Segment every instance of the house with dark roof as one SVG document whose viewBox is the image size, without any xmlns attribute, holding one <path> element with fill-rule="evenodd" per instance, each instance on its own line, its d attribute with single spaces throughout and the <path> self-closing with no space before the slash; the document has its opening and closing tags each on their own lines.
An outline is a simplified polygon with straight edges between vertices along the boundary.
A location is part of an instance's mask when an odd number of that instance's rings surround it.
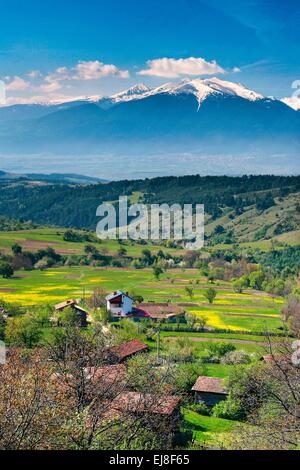
<svg viewBox="0 0 300 470">
<path fill-rule="evenodd" d="M 133 307 L 133 300 L 128 294 L 122 291 L 118 290 L 111 294 L 106 297 L 107 309 L 113 316 L 120 317 L 125 317 L 132 313 Z"/>
<path fill-rule="evenodd" d="M 149 350 L 148 346 L 144 343 L 137 339 L 135 339 L 125 342 L 117 346 L 114 346 L 109 349 L 109 354 L 111 361 L 123 362 L 133 356 L 137 354 L 142 352 L 146 352 Z"/>
<path fill-rule="evenodd" d="M 59 323 L 59 313 L 63 311 L 64 309 L 68 308 L 72 308 L 78 315 L 78 323 L 81 327 L 85 327 L 87 326 L 89 313 L 83 308 L 81 307 L 75 299 L 69 299 L 65 301 L 55 305 L 55 314 L 53 320 Z"/>
<path fill-rule="evenodd" d="M 199 376 L 196 382 L 192 388 L 192 391 L 195 392 L 195 399 L 197 403 L 204 402 L 208 406 L 213 406 L 219 402 L 226 399 L 228 395 L 223 379 L 212 377 L 203 376 Z"/>
</svg>

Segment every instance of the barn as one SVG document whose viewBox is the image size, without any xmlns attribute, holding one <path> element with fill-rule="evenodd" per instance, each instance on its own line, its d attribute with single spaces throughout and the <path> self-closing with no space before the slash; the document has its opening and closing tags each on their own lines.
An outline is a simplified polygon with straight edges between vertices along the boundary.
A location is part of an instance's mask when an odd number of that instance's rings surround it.
<svg viewBox="0 0 300 470">
<path fill-rule="evenodd" d="M 228 393 L 224 385 L 223 379 L 212 377 L 203 376 L 199 376 L 196 382 L 192 388 L 192 391 L 195 392 L 195 400 L 197 403 L 204 402 L 208 406 L 213 406 L 219 402 L 226 399 L 228 395 Z"/>
</svg>

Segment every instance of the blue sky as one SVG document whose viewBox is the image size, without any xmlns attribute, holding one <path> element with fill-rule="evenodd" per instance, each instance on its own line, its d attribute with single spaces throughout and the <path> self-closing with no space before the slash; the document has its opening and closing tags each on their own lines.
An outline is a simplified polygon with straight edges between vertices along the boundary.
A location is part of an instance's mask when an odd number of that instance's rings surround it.
<svg viewBox="0 0 300 470">
<path fill-rule="evenodd" d="M 296 0 L 212 0 L 208 1 L 188 0 L 106 0 L 54 0 L 50 1 L 22 0 L 11 0 L 1 5 L 0 62 L 0 78 L 6 83 L 8 103 L 63 99 L 92 95 L 106 95 L 120 91 L 140 82 L 154 86 L 172 80 L 179 80 L 186 77 L 205 77 L 213 76 L 239 82 L 261 93 L 281 98 L 292 96 L 291 83 L 300 79 L 299 49 L 300 37 L 300 2 Z"/>
</svg>

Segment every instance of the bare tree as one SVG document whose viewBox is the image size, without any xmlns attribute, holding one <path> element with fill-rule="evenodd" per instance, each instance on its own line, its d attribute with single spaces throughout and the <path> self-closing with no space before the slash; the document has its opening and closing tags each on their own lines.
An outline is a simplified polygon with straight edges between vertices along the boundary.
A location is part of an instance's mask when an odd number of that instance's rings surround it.
<svg viewBox="0 0 300 470">
<path fill-rule="evenodd" d="M 30 357 L 25 357 L 21 352 L 10 356 L 7 364 L 0 369 L 0 448 L 7 449 L 134 449 L 169 448 L 172 444 L 173 435 L 179 428 L 179 407 L 180 397 L 176 396 L 168 370 L 156 368 L 151 358 L 144 355 L 141 359 L 135 358 L 128 366 L 119 362 L 110 351 L 115 337 L 102 334 L 102 329 L 96 330 L 93 335 L 75 327 L 57 330 L 44 351 L 34 351 Z"/>
</svg>

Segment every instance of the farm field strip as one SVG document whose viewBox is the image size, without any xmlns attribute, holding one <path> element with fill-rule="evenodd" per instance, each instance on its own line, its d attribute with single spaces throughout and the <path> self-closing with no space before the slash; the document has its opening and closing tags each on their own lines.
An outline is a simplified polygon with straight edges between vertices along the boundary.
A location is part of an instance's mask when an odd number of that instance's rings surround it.
<svg viewBox="0 0 300 470">
<path fill-rule="evenodd" d="M 89 296 L 94 288 L 100 288 L 109 293 L 117 289 L 128 291 L 133 290 L 144 297 L 145 301 L 149 301 L 152 297 L 157 302 L 164 302 L 169 301 L 175 304 L 186 304 L 185 310 L 197 316 L 204 316 L 207 320 L 207 326 L 235 331 L 264 331 L 268 329 L 273 330 L 281 326 L 280 313 L 280 298 L 276 303 L 264 293 L 258 297 L 257 292 L 234 295 L 232 291 L 228 292 L 220 282 L 215 301 L 212 305 L 208 304 L 204 297 L 196 294 L 191 301 L 183 288 L 165 287 L 163 280 L 169 275 L 169 271 L 158 281 L 154 281 L 152 270 L 146 269 L 138 270 L 130 269 L 104 268 L 100 269 L 86 266 L 80 267 L 69 267 L 53 268 L 43 271 L 18 271 L 12 279 L 0 279 L 0 297 L 9 302 L 16 302 L 28 306 L 44 303 L 53 304 L 71 297 L 82 298 Z M 180 273 L 181 277 L 191 273 Z M 226 301 L 227 293 L 231 297 Z M 151 287 L 144 287 L 151 283 Z M 217 297 L 221 294 L 222 298 Z"/>
</svg>

